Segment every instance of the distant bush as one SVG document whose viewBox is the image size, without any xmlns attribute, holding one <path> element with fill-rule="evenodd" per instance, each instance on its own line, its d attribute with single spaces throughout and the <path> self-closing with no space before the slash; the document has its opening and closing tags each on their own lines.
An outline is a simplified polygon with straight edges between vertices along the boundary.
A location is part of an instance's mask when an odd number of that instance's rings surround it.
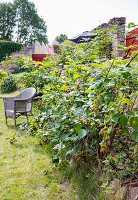
<svg viewBox="0 0 138 200">
<path fill-rule="evenodd" d="M 8 56 L 12 53 L 18 51 L 21 49 L 21 44 L 16 42 L 11 41 L 7 41 L 1 40 L 0 43 L 0 62 L 3 60 L 5 60 L 7 54 Z"/>
<path fill-rule="evenodd" d="M 7 93 L 15 91 L 17 87 L 17 82 L 16 81 L 10 73 L 2 82 L 1 85 L 1 92 L 3 93 Z"/>
<path fill-rule="evenodd" d="M 60 45 L 54 44 L 53 47 L 55 53 L 58 53 L 60 50 Z"/>
</svg>

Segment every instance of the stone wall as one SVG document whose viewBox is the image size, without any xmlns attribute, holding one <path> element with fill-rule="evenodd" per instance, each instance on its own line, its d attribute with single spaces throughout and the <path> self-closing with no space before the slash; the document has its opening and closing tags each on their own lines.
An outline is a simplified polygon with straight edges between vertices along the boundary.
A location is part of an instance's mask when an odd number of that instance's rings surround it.
<svg viewBox="0 0 138 200">
<path fill-rule="evenodd" d="M 125 27 L 126 19 L 125 17 L 118 17 L 110 19 L 108 23 L 104 23 L 100 25 L 100 28 L 111 29 L 109 28 L 114 28 L 114 30 L 112 34 L 111 33 L 112 48 L 113 52 L 117 52 L 116 57 L 124 57 L 125 55 L 125 50 L 121 50 L 117 51 L 119 47 L 116 47 L 116 45 L 121 45 L 125 46 L 126 45 L 125 34 L 124 35 L 125 31 Z M 111 27 L 110 25 L 116 25 L 115 27 Z"/>
<path fill-rule="evenodd" d="M 17 54 L 22 54 L 26 56 L 31 56 L 32 57 L 33 50 L 31 49 L 33 49 L 32 46 L 33 45 L 22 45 L 20 51 L 16 52 L 17 53 L 12 53 L 12 55 L 10 56 Z"/>
<path fill-rule="evenodd" d="M 20 51 L 14 52 L 10 55 L 10 57 L 7 56 L 5 60 L 5 61 L 12 61 L 7 63 L 6 64 L 4 63 L 5 64 L 0 64 L 0 69 L 2 69 L 6 71 L 11 71 L 11 72 L 15 70 L 17 67 L 18 69 L 18 65 L 16 63 L 12 62 L 13 59 L 14 61 L 15 57 L 14 56 L 23 54 L 22 55 L 33 57 L 32 56 L 33 50 L 33 46 L 31 45 L 22 45 Z M 17 58 L 16 60 L 18 60 Z"/>
</svg>

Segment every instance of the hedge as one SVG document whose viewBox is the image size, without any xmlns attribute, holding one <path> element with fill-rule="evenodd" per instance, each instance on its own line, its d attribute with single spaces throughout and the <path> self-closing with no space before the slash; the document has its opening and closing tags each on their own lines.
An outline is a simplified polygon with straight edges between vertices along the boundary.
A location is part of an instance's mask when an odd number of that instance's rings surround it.
<svg viewBox="0 0 138 200">
<path fill-rule="evenodd" d="M 14 42 L 12 41 L 8 41 L 0 40 L 0 62 L 3 60 L 5 60 L 7 54 L 9 57 L 11 53 L 18 51 L 21 49 L 21 43 Z"/>
</svg>

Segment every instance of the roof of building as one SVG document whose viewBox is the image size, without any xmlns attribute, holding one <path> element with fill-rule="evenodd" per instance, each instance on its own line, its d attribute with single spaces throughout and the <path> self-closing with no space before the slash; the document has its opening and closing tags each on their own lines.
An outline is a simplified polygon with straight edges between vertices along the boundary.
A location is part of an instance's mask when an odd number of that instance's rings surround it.
<svg viewBox="0 0 138 200">
<path fill-rule="evenodd" d="M 82 43 L 87 41 L 84 39 L 88 38 L 92 39 L 96 37 L 98 35 L 95 33 L 90 32 L 92 31 L 86 31 L 81 34 L 74 37 L 70 39 L 68 39 L 76 43 Z"/>
</svg>

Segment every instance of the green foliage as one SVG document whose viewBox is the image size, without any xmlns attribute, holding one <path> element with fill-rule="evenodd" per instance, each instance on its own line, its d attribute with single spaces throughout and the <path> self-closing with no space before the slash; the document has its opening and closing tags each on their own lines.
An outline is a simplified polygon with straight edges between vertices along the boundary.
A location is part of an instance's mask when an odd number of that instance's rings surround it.
<svg viewBox="0 0 138 200">
<path fill-rule="evenodd" d="M 7 76 L 7 73 L 0 69 L 0 83 L 1 83 L 3 79 Z"/>
<path fill-rule="evenodd" d="M 127 27 L 127 28 L 131 29 L 129 28 L 134 28 L 138 26 L 138 25 L 137 25 L 132 22 L 130 22 Z"/>
<path fill-rule="evenodd" d="M 113 53 L 112 50 L 112 46 L 111 37 L 113 30 L 113 28 L 109 29 L 110 30 L 97 28 L 96 31 L 97 35 L 92 41 L 91 48 L 94 50 L 97 55 L 97 52 L 100 56 L 101 57 L 105 57 L 109 59 L 111 59 L 112 53 Z"/>
<path fill-rule="evenodd" d="M 60 45 L 54 44 L 53 47 L 55 53 L 61 52 L 60 51 Z"/>
<path fill-rule="evenodd" d="M 17 86 L 16 80 L 14 78 L 10 73 L 2 82 L 0 88 L 1 86 L 1 92 L 4 93 L 8 93 L 12 92 L 16 90 Z"/>
<path fill-rule="evenodd" d="M 0 6 L 0 14 L 1 12 L 0 21 L 0 39 L 3 40 L 15 40 L 22 43 L 30 44 L 36 40 L 40 42 L 48 43 L 46 42 L 48 42 L 46 34 L 47 27 L 46 29 L 46 24 L 43 18 L 40 17 L 37 13 L 34 3 L 31 2 L 27 0 L 14 0 L 13 4 L 11 3 L 1 3 Z"/>
<path fill-rule="evenodd" d="M 0 3 L 0 14 L 1 12 L 0 17 L 0 40 L 12 40 L 13 37 L 14 27 L 16 23 L 16 18 L 15 20 L 16 14 L 16 13 L 14 5 L 11 3 Z"/>
<path fill-rule="evenodd" d="M 130 59 L 130 61 L 119 58 L 108 60 L 102 52 L 102 44 L 99 36 L 91 42 L 86 44 L 75 45 L 74 43 L 68 42 L 60 44 L 61 53 L 50 57 L 47 57 L 43 63 L 36 64 L 31 67 L 31 73 L 23 78 L 29 86 L 35 86 L 41 93 L 41 100 L 42 106 L 39 105 L 40 111 L 38 115 L 31 125 L 30 130 L 31 134 L 35 134 L 39 137 L 41 144 L 51 142 L 54 146 L 53 150 L 55 155 L 53 160 L 56 164 L 68 159 L 69 163 L 79 162 L 77 163 L 89 162 L 89 160 L 95 160 L 96 164 L 102 165 L 103 169 L 111 175 L 113 176 L 122 177 L 134 175 L 136 171 L 136 164 L 137 118 L 137 108 L 135 107 L 137 83 L 136 76 L 134 76 L 131 70 L 131 62 L 137 55 Z"/>
<path fill-rule="evenodd" d="M 31 62 L 31 58 L 29 56 L 27 57 L 21 54 L 17 55 L 19 54 L 17 54 L 13 56 L 11 60 L 6 61 L 6 64 L 11 66 L 12 64 L 16 64 L 18 67 L 11 73 L 14 74 L 15 74 L 23 72 L 30 72 L 28 64 L 30 60 Z"/>
<path fill-rule="evenodd" d="M 21 46 L 21 44 L 16 42 L 8 41 L 1 40 L 0 43 L 0 61 L 5 60 L 7 54 L 9 57 L 11 53 L 15 52 L 20 50 Z"/>
<path fill-rule="evenodd" d="M 61 34 L 54 39 L 59 42 L 60 43 L 61 43 L 68 39 L 67 35 L 63 34 Z"/>
<path fill-rule="evenodd" d="M 33 41 L 38 40 L 36 41 L 47 43 L 46 29 L 46 25 L 44 20 L 38 15 L 34 3 L 31 2 L 27 0 L 14 0 L 14 4 L 16 9 L 16 18 L 18 22 L 17 25 L 18 23 L 16 34 L 17 32 L 17 41 L 23 43 L 30 43 L 30 45 Z"/>
</svg>

